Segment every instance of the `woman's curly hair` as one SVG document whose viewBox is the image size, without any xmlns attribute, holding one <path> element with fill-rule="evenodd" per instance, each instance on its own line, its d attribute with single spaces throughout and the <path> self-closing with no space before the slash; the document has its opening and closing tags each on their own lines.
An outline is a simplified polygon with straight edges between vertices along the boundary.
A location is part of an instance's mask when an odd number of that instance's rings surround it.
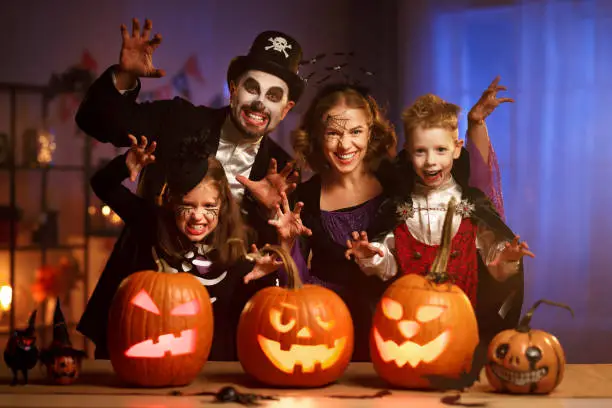
<svg viewBox="0 0 612 408">
<path fill-rule="evenodd" d="M 323 153 L 323 133 L 325 129 L 324 114 L 336 105 L 343 103 L 348 107 L 362 109 L 366 112 L 369 124 L 370 137 L 366 154 L 363 161 L 371 171 L 375 170 L 382 159 L 393 157 L 397 143 L 397 137 L 393 126 L 384 116 L 375 100 L 366 89 L 351 84 L 331 84 L 320 90 L 311 103 L 303 118 L 300 126 L 292 132 L 292 143 L 299 166 L 306 166 L 315 172 L 320 174 L 326 172 L 329 168 L 329 164 Z"/>
</svg>

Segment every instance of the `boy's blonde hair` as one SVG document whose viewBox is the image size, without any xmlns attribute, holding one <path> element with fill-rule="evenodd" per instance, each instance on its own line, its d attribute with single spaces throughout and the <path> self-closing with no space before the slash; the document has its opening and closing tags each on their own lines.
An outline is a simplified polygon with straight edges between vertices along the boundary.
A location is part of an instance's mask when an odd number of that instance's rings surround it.
<svg viewBox="0 0 612 408">
<path fill-rule="evenodd" d="M 458 117 L 461 110 L 459 106 L 446 101 L 434 94 L 426 94 L 421 96 L 410 106 L 403 111 L 402 116 L 406 141 L 408 142 L 413 131 L 420 126 L 424 129 L 437 128 L 441 128 L 455 132 L 455 139 L 458 139 Z"/>
</svg>

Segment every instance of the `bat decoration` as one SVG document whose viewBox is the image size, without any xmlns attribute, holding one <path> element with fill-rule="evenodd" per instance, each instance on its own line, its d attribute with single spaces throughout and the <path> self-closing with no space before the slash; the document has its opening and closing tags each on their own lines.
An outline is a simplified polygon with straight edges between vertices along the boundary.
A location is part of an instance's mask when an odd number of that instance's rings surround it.
<svg viewBox="0 0 612 408">
<path fill-rule="evenodd" d="M 511 308 L 516 294 L 516 291 L 512 291 L 510 294 L 503 303 L 498 311 L 499 316 L 503 319 L 505 319 L 508 312 Z"/>
<path fill-rule="evenodd" d="M 458 378 L 450 378 L 434 375 L 426 376 L 431 383 L 432 387 L 441 391 L 457 391 L 460 393 L 452 396 L 445 396 L 440 401 L 446 405 L 467 406 L 485 406 L 485 403 L 464 403 L 460 401 L 461 393 L 466 389 L 471 387 L 475 382 L 480 381 L 480 374 L 488 359 L 487 353 L 488 349 L 488 343 L 482 339 L 475 349 L 472 361 L 471 371 L 462 373 Z"/>
<path fill-rule="evenodd" d="M 457 395 L 452 395 L 443 397 L 441 400 L 442 403 L 446 405 L 456 406 L 471 407 L 483 407 L 487 405 L 485 402 L 474 402 L 470 403 L 462 402 L 461 399 L 461 394 L 455 394 Z"/>
<path fill-rule="evenodd" d="M 87 355 L 83 350 L 77 350 L 73 348 L 70 340 L 66 323 L 61 309 L 59 297 L 57 298 L 53 321 L 53 340 L 49 347 L 41 351 L 40 360 L 46 367 L 49 381 L 55 384 L 62 385 L 66 385 L 74 383 L 77 379 L 80 373 L 82 359 Z"/>
<path fill-rule="evenodd" d="M 34 368 L 38 361 L 39 355 L 39 351 L 36 345 L 36 339 L 35 324 L 37 311 L 35 309 L 29 317 L 28 326 L 26 329 L 16 330 L 11 334 L 7 343 L 4 353 L 4 361 L 11 370 L 13 374 L 11 385 L 18 385 L 18 372 L 22 371 L 23 381 L 23 385 L 28 384 L 28 371 Z"/>
<path fill-rule="evenodd" d="M 462 373 L 459 378 L 450 378 L 434 375 L 427 376 L 427 378 L 431 383 L 434 388 L 443 391 L 455 390 L 461 392 L 470 387 L 476 382 L 480 380 L 480 374 L 488 359 L 487 354 L 488 348 L 488 344 L 481 340 L 475 350 L 472 361 L 471 371 Z"/>
<path fill-rule="evenodd" d="M 375 394 L 353 395 L 330 395 L 329 398 L 346 399 L 371 399 L 382 398 L 386 396 L 392 395 L 391 391 L 387 390 L 382 390 L 375 393 Z"/>
<path fill-rule="evenodd" d="M 242 393 L 232 386 L 226 386 L 221 388 L 218 392 L 203 392 L 186 394 L 180 391 L 172 391 L 169 395 L 176 396 L 211 396 L 215 397 L 215 402 L 220 403 L 236 403 L 248 406 L 256 406 L 261 405 L 260 401 L 264 400 L 273 401 L 279 401 L 278 397 L 265 395 Z"/>
</svg>

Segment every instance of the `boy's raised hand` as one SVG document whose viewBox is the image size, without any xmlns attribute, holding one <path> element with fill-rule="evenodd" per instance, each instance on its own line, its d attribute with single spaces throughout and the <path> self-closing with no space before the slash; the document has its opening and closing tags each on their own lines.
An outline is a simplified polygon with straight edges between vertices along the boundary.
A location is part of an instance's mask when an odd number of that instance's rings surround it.
<svg viewBox="0 0 612 408">
<path fill-rule="evenodd" d="M 367 233 L 363 230 L 360 235 L 358 232 L 354 231 L 352 235 L 353 240 L 347 240 L 347 246 L 348 248 L 345 252 L 345 256 L 349 261 L 352 254 L 356 259 L 370 258 L 377 254 L 382 257 L 385 253 L 379 248 L 370 243 L 367 236 Z"/>
<path fill-rule="evenodd" d="M 483 123 L 484 121 L 501 103 L 514 102 L 514 99 L 510 98 L 497 98 L 497 92 L 508 90 L 505 86 L 498 85 L 501 77 L 497 76 L 482 94 L 480 98 L 471 109 L 468 115 L 469 122 Z"/>
<path fill-rule="evenodd" d="M 155 157 L 153 154 L 156 148 L 156 142 L 153 142 L 147 146 L 148 140 L 143 134 L 139 145 L 135 136 L 131 134 L 128 135 L 132 143 L 130 148 L 126 156 L 126 164 L 130 173 L 130 179 L 132 182 L 136 181 L 139 173 L 148 164 L 155 162 Z"/>
<path fill-rule="evenodd" d="M 508 242 L 505 244 L 505 248 L 491 263 L 492 266 L 496 266 L 502 262 L 515 262 L 520 260 L 524 256 L 529 256 L 535 259 L 535 254 L 529 250 L 529 245 L 525 242 L 519 242 L 520 237 L 516 235 L 512 242 Z"/>
</svg>

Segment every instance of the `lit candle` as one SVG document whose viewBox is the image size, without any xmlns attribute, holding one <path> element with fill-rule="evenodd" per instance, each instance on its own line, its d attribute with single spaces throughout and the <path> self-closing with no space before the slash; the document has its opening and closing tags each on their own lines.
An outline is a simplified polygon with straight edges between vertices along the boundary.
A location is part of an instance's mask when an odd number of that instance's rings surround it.
<svg viewBox="0 0 612 408">
<path fill-rule="evenodd" d="M 8 285 L 4 285 L 0 287 L 0 310 L 3 311 L 7 311 L 11 308 L 12 296 L 12 290 L 11 286 Z"/>
</svg>

